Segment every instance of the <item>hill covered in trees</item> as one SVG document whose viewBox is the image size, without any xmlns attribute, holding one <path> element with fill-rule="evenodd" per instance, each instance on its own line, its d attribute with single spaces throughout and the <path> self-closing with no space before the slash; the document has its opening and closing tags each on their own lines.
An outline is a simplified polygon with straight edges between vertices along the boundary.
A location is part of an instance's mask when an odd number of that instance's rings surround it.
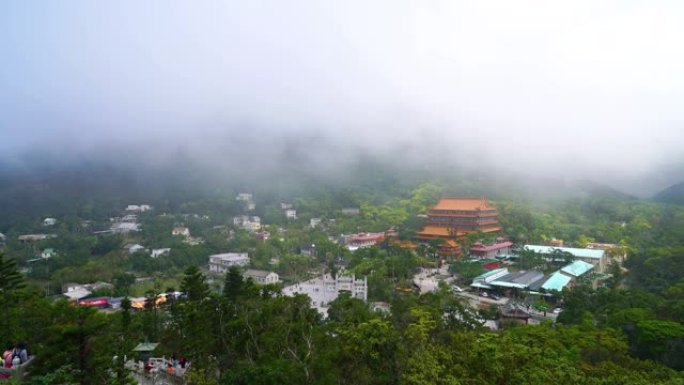
<svg viewBox="0 0 684 385">
<path fill-rule="evenodd" d="M 409 170 L 369 161 L 350 168 L 345 177 L 323 179 L 302 173 L 291 179 L 287 173 L 248 185 L 233 179 L 231 186 L 206 183 L 193 189 L 182 174 L 161 183 L 114 172 L 59 174 L 45 182 L 2 187 L 6 205 L 21 205 L 1 220 L 9 240 L 0 267 L 0 307 L 0 341 L 26 341 L 36 358 L 31 383 L 123 384 L 129 381 L 119 359 L 141 341 L 160 341 L 160 355 L 184 355 L 192 362 L 191 383 L 220 384 L 546 384 L 559 381 L 575 384 L 681 384 L 684 355 L 684 305 L 681 287 L 684 281 L 684 207 L 640 201 L 601 186 L 569 183 L 551 179 L 535 181 L 540 188 L 559 193 L 534 195 L 533 188 L 507 178 L 492 179 L 464 173 L 455 174 Z M 556 295 L 564 309 L 555 323 L 547 322 L 537 326 L 509 325 L 495 333 L 484 327 L 482 321 L 498 317 L 491 309 L 474 309 L 443 287 L 430 294 L 401 291 L 419 267 L 437 265 L 431 244 L 412 252 L 385 244 L 352 252 L 332 242 L 329 238 L 356 231 L 383 231 L 395 226 L 401 239 L 410 239 L 423 223 L 420 216 L 443 195 L 485 195 L 497 206 L 504 236 L 517 243 L 542 243 L 556 237 L 580 247 L 591 241 L 618 244 L 630 252 L 625 271 L 612 269 L 613 276 L 602 289 L 582 285 Z M 209 254 L 228 251 L 250 252 L 254 267 L 268 268 L 274 256 L 279 259 L 278 273 L 289 280 L 315 269 L 330 270 L 341 259 L 351 272 L 368 277 L 369 299 L 389 303 L 391 313 L 377 312 L 359 300 L 343 296 L 331 304 L 327 320 L 311 308 L 308 296 L 285 297 L 278 286 L 258 287 L 232 273 L 218 279 L 199 270 Z M 132 296 L 136 275 L 154 277 L 144 294 L 151 298 L 162 290 L 182 290 L 189 297 L 164 307 L 135 311 L 124 305 L 120 312 L 106 313 L 46 298 L 44 293 L 57 294 L 63 282 L 112 281 L 115 295 Z M 139 214 L 142 232 L 124 235 L 98 236 L 83 228 L 83 221 L 104 226 L 129 203 L 151 203 L 155 210 Z M 21 283 L 15 264 L 26 268 L 35 250 L 16 241 L 17 234 L 44 231 L 42 217 L 53 214 L 59 223 L 52 229 L 59 237 L 39 242 L 34 249 L 55 248 L 59 254 L 28 272 Z M 243 212 L 234 195 L 243 188 L 254 194 L 257 205 L 254 214 L 261 216 L 272 237 L 263 241 L 232 225 L 232 217 Z M 173 251 L 162 259 L 153 259 L 143 252 L 130 254 L 121 247 L 136 242 L 151 248 L 168 247 Z M 190 245 L 171 235 L 171 229 L 181 223 L 205 243 Z M 279 203 L 290 202 L 297 210 L 298 220 L 286 220 Z M 316 244 L 316 256 L 299 256 L 298 246 Z M 359 207 L 359 215 L 347 217 L 340 214 L 343 207 Z M 23 193 L 30 190 L 33 197 L 53 196 L 39 206 Z M 322 218 L 325 229 L 309 227 L 309 218 Z M 463 241 L 465 247 L 484 235 L 478 234 Z"/>
<path fill-rule="evenodd" d="M 660 202 L 673 204 L 684 205 L 684 182 L 681 182 L 668 187 L 654 195 L 653 200 Z"/>
</svg>

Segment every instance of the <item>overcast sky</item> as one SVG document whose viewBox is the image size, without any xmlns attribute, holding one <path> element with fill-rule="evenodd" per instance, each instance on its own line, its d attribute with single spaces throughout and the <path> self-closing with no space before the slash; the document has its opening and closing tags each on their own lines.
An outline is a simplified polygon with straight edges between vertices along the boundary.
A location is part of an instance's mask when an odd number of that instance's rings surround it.
<svg viewBox="0 0 684 385">
<path fill-rule="evenodd" d="M 103 143 L 156 142 L 178 145 L 200 138 L 238 137 L 244 132 L 283 136 L 317 132 L 346 144 L 360 143 L 367 148 L 439 143 L 442 149 L 454 146 L 461 155 L 484 157 L 491 163 L 543 172 L 551 169 L 608 172 L 614 175 L 646 173 L 655 167 L 682 161 L 684 138 L 684 3 L 680 1 L 396 1 L 44 1 L 10 0 L 0 2 L 0 148 L 6 155 L 30 147 L 55 146 L 78 153 Z"/>
</svg>

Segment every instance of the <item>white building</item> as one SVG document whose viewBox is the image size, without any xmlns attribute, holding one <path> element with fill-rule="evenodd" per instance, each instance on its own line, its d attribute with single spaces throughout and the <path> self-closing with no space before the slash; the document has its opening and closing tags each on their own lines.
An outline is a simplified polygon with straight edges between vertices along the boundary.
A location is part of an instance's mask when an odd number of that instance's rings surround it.
<svg viewBox="0 0 684 385">
<path fill-rule="evenodd" d="M 291 209 L 293 206 L 293 204 L 289 203 L 281 203 L 280 205 L 282 210 L 284 210 Z"/>
<path fill-rule="evenodd" d="M 170 248 L 162 248 L 158 249 L 152 249 L 150 253 L 150 257 L 153 258 L 158 258 L 165 255 L 169 255 L 171 250 Z"/>
<path fill-rule="evenodd" d="M 327 310 L 330 302 L 335 300 L 341 293 L 348 292 L 352 297 L 367 301 L 368 287 L 367 278 L 360 279 L 356 279 L 354 275 L 349 276 L 345 275 L 339 275 L 333 278 L 329 273 L 323 276 L 289 286 L 283 289 L 283 294 L 290 296 L 298 294 L 306 294 L 311 298 L 313 307 L 317 309 L 324 317 L 327 317 Z"/>
<path fill-rule="evenodd" d="M 322 219 L 320 218 L 311 218 L 310 221 L 310 226 L 311 228 L 315 228 L 321 225 L 322 221 Z"/>
<path fill-rule="evenodd" d="M 599 249 L 589 249 L 562 247 L 531 245 L 525 245 L 524 248 L 535 252 L 547 258 L 548 258 L 555 252 L 563 252 L 568 253 L 572 256 L 574 260 L 580 260 L 594 265 L 598 273 L 603 273 L 607 267 L 608 261 L 605 250 Z"/>
<path fill-rule="evenodd" d="M 189 228 L 185 227 L 174 227 L 172 230 L 172 235 L 174 236 L 178 236 L 178 235 L 186 237 L 188 237 L 190 236 L 190 232 Z"/>
<path fill-rule="evenodd" d="M 225 253 L 221 254 L 209 255 L 209 270 L 213 272 L 219 273 L 223 273 L 227 272 L 230 267 L 235 266 L 246 266 L 250 264 L 250 259 L 247 253 Z"/>
<path fill-rule="evenodd" d="M 111 228 L 111 232 L 114 233 L 125 233 L 133 231 L 140 231 L 140 227 L 139 224 L 135 223 L 130 223 L 125 222 L 121 223 L 115 223 Z"/>
<path fill-rule="evenodd" d="M 148 211 L 152 209 L 152 206 L 144 204 L 140 204 L 142 205 L 129 205 L 126 207 L 126 211 L 131 212 L 143 212 Z"/>
<path fill-rule="evenodd" d="M 233 218 L 233 224 L 251 232 L 260 230 L 262 226 L 261 225 L 261 220 L 259 216 L 254 216 L 240 215 L 242 216 L 237 216 Z"/>
<path fill-rule="evenodd" d="M 250 278 L 257 284 L 263 285 L 268 284 L 275 284 L 279 282 L 279 277 L 277 273 L 269 271 L 252 269 L 247 269 L 243 274 L 243 278 L 246 279 Z"/>
<path fill-rule="evenodd" d="M 249 193 L 237 193 L 239 194 L 235 197 L 237 201 L 250 202 L 253 200 L 253 194 Z"/>
<path fill-rule="evenodd" d="M 135 223 L 137 222 L 137 215 L 135 214 L 128 214 L 124 216 L 118 221 L 122 222 Z"/>
<path fill-rule="evenodd" d="M 56 224 L 57 222 L 58 221 L 54 218 L 48 217 L 43 220 L 43 225 L 46 226 L 52 226 Z"/>
<path fill-rule="evenodd" d="M 46 259 L 47 259 L 51 258 L 57 254 L 53 248 L 47 248 L 43 250 L 41 254 L 41 258 Z"/>
<path fill-rule="evenodd" d="M 291 219 L 295 220 L 297 219 L 297 215 L 296 210 L 292 209 L 289 209 L 285 210 L 285 215 L 287 219 Z"/>
<path fill-rule="evenodd" d="M 144 246 L 137 244 L 127 244 L 123 247 L 129 252 L 127 253 L 132 254 L 139 251 L 145 250 Z"/>
</svg>

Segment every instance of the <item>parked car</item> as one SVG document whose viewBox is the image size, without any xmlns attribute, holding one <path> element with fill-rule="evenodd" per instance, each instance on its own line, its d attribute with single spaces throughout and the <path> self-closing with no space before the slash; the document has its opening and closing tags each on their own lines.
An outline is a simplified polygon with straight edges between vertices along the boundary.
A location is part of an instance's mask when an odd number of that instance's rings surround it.
<svg viewBox="0 0 684 385">
<path fill-rule="evenodd" d="M 488 293 L 483 291 L 483 292 L 480 293 L 480 296 L 484 297 L 488 297 L 489 296 Z"/>
<path fill-rule="evenodd" d="M 456 285 L 453 285 L 452 287 L 452 291 L 455 292 L 464 292 L 464 289 L 463 289 Z"/>
</svg>

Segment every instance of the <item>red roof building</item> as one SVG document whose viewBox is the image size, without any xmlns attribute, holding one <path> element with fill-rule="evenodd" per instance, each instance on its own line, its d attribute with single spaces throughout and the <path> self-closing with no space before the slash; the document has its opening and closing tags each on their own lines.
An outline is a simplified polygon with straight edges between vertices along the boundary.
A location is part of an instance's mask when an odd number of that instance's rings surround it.
<svg viewBox="0 0 684 385">
<path fill-rule="evenodd" d="M 474 257 L 486 259 L 491 258 L 495 258 L 496 256 L 510 254 L 511 252 L 511 246 L 513 246 L 513 242 L 503 241 L 488 245 L 484 245 L 478 242 L 471 246 L 470 251 L 471 256 Z"/>
<path fill-rule="evenodd" d="M 496 209 L 488 204 L 486 198 L 482 197 L 478 198 L 470 197 L 452 197 L 441 199 L 428 213 L 424 229 L 417 233 L 417 239 L 426 240 L 445 238 L 456 238 L 470 233 L 479 232 L 483 232 L 487 233 L 501 231 L 498 221 L 498 213 Z"/>
<path fill-rule="evenodd" d="M 385 233 L 359 233 L 347 236 L 345 239 L 347 246 L 350 250 L 355 250 L 359 248 L 368 247 L 373 246 L 382 241 L 385 237 Z"/>
</svg>

